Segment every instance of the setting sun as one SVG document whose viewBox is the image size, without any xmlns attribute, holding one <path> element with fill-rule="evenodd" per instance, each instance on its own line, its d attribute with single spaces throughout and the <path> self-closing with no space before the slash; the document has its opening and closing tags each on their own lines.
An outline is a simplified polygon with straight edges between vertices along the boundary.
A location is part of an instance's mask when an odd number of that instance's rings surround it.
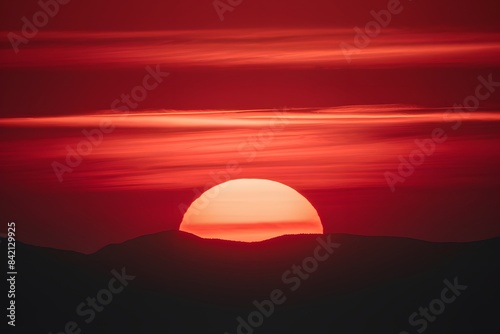
<svg viewBox="0 0 500 334">
<path fill-rule="evenodd" d="M 209 189 L 193 202 L 186 212 L 181 223 L 180 230 L 191 233 L 204 238 L 211 238 L 250 242 L 263 240 L 287 234 L 323 234 L 323 227 L 316 210 L 306 198 L 290 187 L 275 181 L 260 179 L 237 179 L 220 184 Z"/>
</svg>

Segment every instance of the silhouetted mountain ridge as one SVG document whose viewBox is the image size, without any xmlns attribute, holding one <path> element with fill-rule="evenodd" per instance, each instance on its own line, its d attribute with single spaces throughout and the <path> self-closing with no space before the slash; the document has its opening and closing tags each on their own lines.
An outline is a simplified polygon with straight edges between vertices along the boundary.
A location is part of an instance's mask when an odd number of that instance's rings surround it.
<svg viewBox="0 0 500 334">
<path fill-rule="evenodd" d="M 254 333 L 398 333 L 403 330 L 413 333 L 417 327 L 410 327 L 408 316 L 440 295 L 444 280 L 452 281 L 455 277 L 469 288 L 434 322 L 429 324 L 426 333 L 495 333 L 495 317 L 499 310 L 498 301 L 500 294 L 497 284 L 500 273 L 497 258 L 500 248 L 500 238 L 468 243 L 436 243 L 397 237 L 375 237 L 348 235 L 289 235 L 254 243 L 248 243 L 202 238 L 180 231 L 166 231 L 107 246 L 90 255 L 18 244 L 19 274 L 18 278 L 19 328 L 28 332 L 59 332 L 67 321 L 75 319 L 85 333 L 221 333 L 237 333 L 237 316 L 244 318 L 255 309 L 253 301 L 269 300 L 271 291 L 279 289 L 286 298 Z M 134 277 L 123 291 L 88 325 L 75 313 L 76 306 L 105 288 L 113 277 L 112 270 Z M 293 265 L 301 266 L 304 279 L 293 271 Z M 315 252 L 320 255 L 324 260 L 315 259 Z M 315 270 L 305 271 L 306 264 Z"/>
</svg>

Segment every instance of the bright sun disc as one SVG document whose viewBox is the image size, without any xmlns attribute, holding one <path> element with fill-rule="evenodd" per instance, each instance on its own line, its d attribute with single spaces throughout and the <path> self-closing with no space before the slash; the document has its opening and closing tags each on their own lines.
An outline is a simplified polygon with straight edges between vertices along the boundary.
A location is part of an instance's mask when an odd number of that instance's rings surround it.
<svg viewBox="0 0 500 334">
<path fill-rule="evenodd" d="M 204 238 L 212 238 L 247 242 L 263 240 L 287 234 L 323 234 L 323 228 L 316 210 L 306 198 L 290 187 L 275 181 L 260 179 L 237 179 L 220 184 L 209 189 L 193 202 L 184 215 L 181 225 L 179 230 L 191 233 Z"/>
</svg>

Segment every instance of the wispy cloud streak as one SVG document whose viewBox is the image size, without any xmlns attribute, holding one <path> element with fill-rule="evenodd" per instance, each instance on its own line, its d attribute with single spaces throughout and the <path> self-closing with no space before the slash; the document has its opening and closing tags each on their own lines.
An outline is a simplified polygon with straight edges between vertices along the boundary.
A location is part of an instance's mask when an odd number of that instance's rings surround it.
<svg viewBox="0 0 500 334">
<path fill-rule="evenodd" d="M 484 110 L 470 114 L 459 131 L 454 133 L 443 118 L 444 110 L 392 105 L 342 107 L 327 109 L 300 109 L 287 111 L 287 128 L 273 134 L 274 139 L 261 150 L 256 136 L 275 117 L 268 110 L 230 111 L 165 111 L 131 114 L 126 116 L 101 113 L 93 115 L 29 118 L 9 118 L 0 120 L 0 126 L 6 139 L 1 142 L 2 174 L 11 177 L 7 181 L 31 187 L 44 187 L 58 184 L 49 162 L 56 160 L 64 161 L 68 145 L 75 145 L 82 139 L 81 130 L 97 126 L 102 118 L 111 117 L 116 127 L 115 132 L 104 137 L 103 141 L 75 172 L 65 178 L 64 186 L 86 189 L 175 189 L 195 187 L 205 184 L 210 180 L 210 173 L 224 169 L 228 161 L 237 160 L 242 168 L 241 177 L 267 178 L 279 181 L 297 188 L 326 188 L 384 186 L 383 171 L 397 167 L 397 156 L 415 149 L 414 138 L 428 138 L 433 127 L 440 126 L 449 129 L 450 137 L 446 144 L 438 147 L 436 152 L 418 171 L 409 183 L 415 185 L 500 184 L 498 174 L 492 166 L 498 166 L 500 159 L 498 151 L 500 123 L 500 113 Z M 256 153 L 254 160 L 247 159 L 251 150 Z"/>
<path fill-rule="evenodd" d="M 354 31 L 346 29 L 241 29 L 235 30 L 116 32 L 97 32 L 93 33 L 73 32 L 43 32 L 19 54 L 15 55 L 4 40 L 0 52 L 0 67 L 49 67 L 72 66 L 118 66 L 127 67 L 158 63 L 166 64 L 170 68 L 205 67 L 258 67 L 267 66 L 288 68 L 293 67 L 314 68 L 318 67 L 343 68 L 348 66 L 343 53 L 339 46 L 340 42 L 353 43 Z M 500 33 L 470 33 L 456 32 L 442 33 L 410 32 L 388 29 L 368 46 L 352 56 L 357 66 L 471 66 L 479 63 L 483 65 L 500 65 Z"/>
</svg>

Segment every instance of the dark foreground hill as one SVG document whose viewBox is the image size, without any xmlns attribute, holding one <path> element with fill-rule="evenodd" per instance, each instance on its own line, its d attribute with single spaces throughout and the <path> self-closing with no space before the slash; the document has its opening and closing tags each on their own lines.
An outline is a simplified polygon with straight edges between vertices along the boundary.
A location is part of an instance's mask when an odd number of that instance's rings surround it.
<svg viewBox="0 0 500 334">
<path fill-rule="evenodd" d="M 304 235 L 286 236 L 258 243 L 243 243 L 202 239 L 182 232 L 171 231 L 141 237 L 116 245 L 111 245 L 90 255 L 17 244 L 16 327 L 6 333 L 69 333 L 177 333 L 245 333 L 338 333 L 342 334 L 465 333 L 499 334 L 500 325 L 498 321 L 500 293 L 500 238 L 470 243 L 432 243 L 395 237 L 366 237 L 347 235 Z"/>
</svg>

